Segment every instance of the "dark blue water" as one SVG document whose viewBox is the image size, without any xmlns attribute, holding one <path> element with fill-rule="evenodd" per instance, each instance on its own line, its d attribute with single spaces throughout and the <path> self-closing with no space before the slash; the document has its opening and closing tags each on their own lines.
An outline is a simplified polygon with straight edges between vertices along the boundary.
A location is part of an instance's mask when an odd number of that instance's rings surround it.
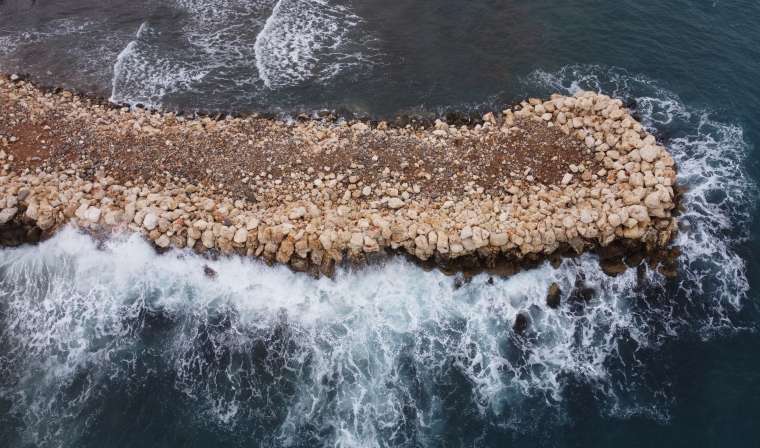
<svg viewBox="0 0 760 448">
<path fill-rule="evenodd" d="M 558 270 L 547 266 L 490 284 L 485 275 L 457 290 L 454 279 L 398 261 L 360 273 L 343 273 L 335 280 L 313 280 L 244 260 L 214 261 L 217 279 L 200 276 L 205 262 L 189 254 L 155 255 L 139 240 L 120 240 L 100 249 L 86 237 L 68 231 L 42 246 L 0 251 L 0 446 L 146 446 L 760 446 L 760 336 L 757 196 L 760 86 L 760 5 L 754 2 L 618 2 L 352 1 L 192 0 L 119 2 L 0 0 L 0 71 L 28 73 L 43 83 L 70 86 L 121 102 L 184 110 L 285 111 L 337 108 L 378 116 L 486 108 L 556 91 L 594 89 L 635 102 L 639 116 L 669 148 L 679 163 L 679 182 L 688 188 L 677 242 L 683 251 L 676 280 L 631 271 L 613 280 L 602 275 L 592 257 L 566 261 Z M 563 305 L 558 312 L 545 309 L 545 290 L 553 280 L 563 287 Z M 578 278 L 595 291 L 590 303 L 573 303 L 571 291 Z M 511 332 L 516 313 L 527 313 L 531 326 L 524 337 Z"/>
</svg>

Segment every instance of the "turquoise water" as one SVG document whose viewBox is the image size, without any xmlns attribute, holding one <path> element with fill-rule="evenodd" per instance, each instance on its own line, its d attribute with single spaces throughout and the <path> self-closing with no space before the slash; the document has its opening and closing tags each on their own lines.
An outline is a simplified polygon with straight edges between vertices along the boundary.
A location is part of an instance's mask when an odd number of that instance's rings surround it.
<svg viewBox="0 0 760 448">
<path fill-rule="evenodd" d="M 623 97 L 675 155 L 686 194 L 677 244 L 683 251 L 676 280 L 634 270 L 614 279 L 602 275 L 592 255 L 566 261 L 557 270 L 548 265 L 501 280 L 480 276 L 460 288 L 457 280 L 398 260 L 357 273 L 341 272 L 335 280 L 314 280 L 239 258 L 209 262 L 184 252 L 157 256 L 141 240 L 119 238 L 102 245 L 70 230 L 39 246 L 0 251 L 0 446 L 80 447 L 267 446 L 760 446 L 759 280 L 757 196 L 759 131 L 760 5 L 753 2 L 605 2 L 301 1 L 195 0 L 118 2 L 0 0 L 0 70 L 24 72 L 45 83 L 71 86 L 125 102 L 185 110 L 292 111 L 334 108 L 377 116 L 485 109 L 524 98 L 585 88 Z M 546 288 L 554 280 L 563 287 L 563 304 L 557 312 L 544 306 Z M 590 302 L 574 301 L 571 292 L 577 283 L 594 290 Z M 529 330 L 521 337 L 512 332 L 516 314 L 529 315 Z M 206 262 L 220 274 L 214 280 L 201 275 Z"/>
</svg>

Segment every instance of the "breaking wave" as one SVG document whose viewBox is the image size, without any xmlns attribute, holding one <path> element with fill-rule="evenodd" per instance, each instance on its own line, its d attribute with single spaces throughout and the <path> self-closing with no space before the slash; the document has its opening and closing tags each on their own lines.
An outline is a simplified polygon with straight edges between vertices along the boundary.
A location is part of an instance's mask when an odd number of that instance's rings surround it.
<svg viewBox="0 0 760 448">
<path fill-rule="evenodd" d="M 159 34 L 146 22 L 139 27 L 135 40 L 130 42 L 116 58 L 112 83 L 112 93 L 109 100 L 114 103 L 135 105 L 140 104 L 153 108 L 159 108 L 166 95 L 190 89 L 194 83 L 203 79 L 209 72 L 210 67 L 204 68 L 186 61 L 158 57 L 158 44 L 152 42 L 153 39 L 160 39 Z"/>
<path fill-rule="evenodd" d="M 264 24 L 261 18 L 271 6 L 271 1 L 229 0 L 202 1 L 197 0 L 176 0 L 175 5 L 184 16 L 174 24 L 167 24 L 157 27 L 148 22 L 143 23 L 138 30 L 135 39 L 127 45 L 119 55 L 114 67 L 111 101 L 116 103 L 141 104 L 159 108 L 167 95 L 192 93 L 204 81 L 211 86 L 225 83 L 242 84 L 233 74 L 252 72 L 255 56 L 253 45 L 256 31 Z"/>
<path fill-rule="evenodd" d="M 114 66 L 111 102 L 136 105 L 137 103 L 159 108 L 170 95 L 191 95 L 202 91 L 208 98 L 209 93 L 236 92 L 235 96 L 263 96 L 267 90 L 296 86 L 306 83 L 325 83 L 336 76 L 346 73 L 358 74 L 373 62 L 372 38 L 367 37 L 367 31 L 358 28 L 364 22 L 346 6 L 336 5 L 326 0 L 176 0 L 176 7 L 184 14 L 178 25 L 168 24 L 159 27 L 147 22 L 141 25 L 134 40 L 120 53 Z"/>
<path fill-rule="evenodd" d="M 41 245 L 0 251 L 0 410 L 0 426 L 16 427 L 19 442 L 44 446 L 82 446 L 117 430 L 125 447 L 166 434 L 185 434 L 198 445 L 211 438 L 231 446 L 440 446 L 445 439 L 473 447 L 504 433 L 528 433 L 568 423 L 574 390 L 587 391 L 604 415 L 615 418 L 644 417 L 667 423 L 675 397 L 656 357 L 661 346 L 679 338 L 708 338 L 718 333 L 744 331 L 749 324 L 741 316 L 748 289 L 744 262 L 735 249 L 746 235 L 754 188 L 742 168 L 746 147 L 740 127 L 711 120 L 709 113 L 688 108 L 677 96 L 643 77 L 596 67 L 568 67 L 556 73 L 535 72 L 525 83 L 533 91 L 591 88 L 635 100 L 644 123 L 657 129 L 679 163 L 679 181 L 687 187 L 678 245 L 684 251 L 676 280 L 644 267 L 612 278 L 603 274 L 592 254 L 566 260 L 556 269 L 546 264 L 504 279 L 482 274 L 466 281 L 398 260 L 354 272 L 343 270 L 333 279 L 317 279 L 237 257 L 211 261 L 187 252 L 174 251 L 158 256 L 139 236 L 117 236 L 102 244 L 69 228 Z M 556 281 L 562 290 L 562 306 L 556 310 L 546 307 L 546 291 Z M 527 331 L 518 335 L 513 327 L 519 313 L 528 319 Z M 208 265 L 217 275 L 203 275 Z"/>
<path fill-rule="evenodd" d="M 270 89 L 294 85 L 309 81 L 322 82 L 350 69 L 358 70 L 372 62 L 367 53 L 371 39 L 362 36 L 362 31 L 357 29 L 363 20 L 344 6 L 331 4 L 324 0 L 279 0 L 255 41 L 256 60 L 259 76 Z"/>
</svg>

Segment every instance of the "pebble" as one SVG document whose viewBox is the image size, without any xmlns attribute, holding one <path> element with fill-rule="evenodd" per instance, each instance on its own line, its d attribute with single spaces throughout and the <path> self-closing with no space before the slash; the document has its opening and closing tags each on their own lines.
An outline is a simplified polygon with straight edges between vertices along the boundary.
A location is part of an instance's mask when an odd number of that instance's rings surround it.
<svg viewBox="0 0 760 448">
<path fill-rule="evenodd" d="M 392 208 L 393 209 L 397 209 L 402 208 L 405 204 L 403 200 L 399 198 L 395 197 L 392 197 L 388 199 L 388 207 Z"/>
<path fill-rule="evenodd" d="M 294 220 L 299 219 L 305 216 L 306 214 L 306 208 L 304 207 L 296 207 L 290 211 L 289 216 L 288 216 L 290 220 Z"/>
</svg>

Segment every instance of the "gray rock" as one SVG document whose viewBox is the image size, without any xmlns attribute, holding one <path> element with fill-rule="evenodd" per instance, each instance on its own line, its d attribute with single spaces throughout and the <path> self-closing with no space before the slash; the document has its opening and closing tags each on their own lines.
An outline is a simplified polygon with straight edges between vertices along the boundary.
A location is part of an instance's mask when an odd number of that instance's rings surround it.
<svg viewBox="0 0 760 448">
<path fill-rule="evenodd" d="M 404 206 L 404 201 L 399 198 L 395 197 L 393 197 L 388 200 L 388 206 L 393 209 L 398 209 Z"/>
<path fill-rule="evenodd" d="M 146 230 L 150 231 L 156 228 L 158 224 L 158 217 L 153 213 L 150 213 L 146 214 L 143 220 L 143 226 Z"/>
<path fill-rule="evenodd" d="M 16 215 L 18 211 L 18 209 L 14 207 L 10 208 L 6 208 L 1 211 L 0 212 L 0 225 L 2 225 L 6 224 L 13 219 Z"/>
</svg>

